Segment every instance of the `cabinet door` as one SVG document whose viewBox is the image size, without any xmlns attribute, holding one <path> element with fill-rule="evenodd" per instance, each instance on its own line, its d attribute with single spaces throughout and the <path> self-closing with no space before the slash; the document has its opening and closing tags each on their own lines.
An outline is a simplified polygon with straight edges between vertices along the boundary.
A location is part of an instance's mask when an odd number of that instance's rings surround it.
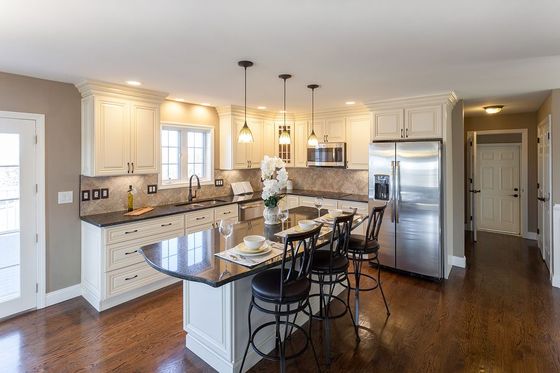
<svg viewBox="0 0 560 373">
<path fill-rule="evenodd" d="M 373 127 L 372 140 L 394 140 L 404 138 L 404 133 L 403 118 L 404 112 L 401 108 L 396 110 L 389 110 L 377 111 L 373 113 Z"/>
<path fill-rule="evenodd" d="M 295 167 L 307 167 L 307 147 L 308 129 L 307 122 L 296 122 L 295 127 L 294 145 L 295 149 Z"/>
<path fill-rule="evenodd" d="M 260 168 L 260 163 L 263 158 L 263 121 L 259 120 L 249 120 L 248 124 L 252 132 L 254 141 L 253 143 L 247 145 L 247 155 L 249 162 L 249 168 Z"/>
<path fill-rule="evenodd" d="M 289 210 L 290 209 L 294 208 L 299 207 L 299 197 L 294 195 L 289 195 L 285 197 L 287 198 L 286 199 Z"/>
<path fill-rule="evenodd" d="M 353 169 L 362 169 L 367 170 L 368 168 L 369 156 L 368 155 L 371 131 L 370 120 L 369 116 L 363 117 L 351 117 L 347 118 L 346 128 L 346 132 L 348 168 Z"/>
<path fill-rule="evenodd" d="M 274 156 L 276 152 L 275 135 L 276 135 L 274 122 L 270 121 L 265 121 L 263 125 L 263 155 Z"/>
<path fill-rule="evenodd" d="M 94 116 L 95 126 L 95 151 L 94 155 L 95 169 L 95 175 L 98 176 L 127 174 L 129 172 L 130 156 L 130 106 L 126 101 L 110 98 L 99 98 L 95 100 L 95 112 Z"/>
<path fill-rule="evenodd" d="M 325 120 L 317 120 L 317 118 L 314 122 L 313 128 L 316 135 L 318 139 L 319 143 L 324 142 L 326 142 L 326 127 Z M 310 130 L 311 132 L 311 128 L 310 126 Z"/>
<path fill-rule="evenodd" d="M 275 126 L 275 138 L 276 150 L 274 155 L 282 159 L 285 163 L 286 167 L 294 167 L 295 161 L 294 163 L 295 150 L 294 152 L 295 144 L 295 139 L 294 133 L 295 129 L 293 123 L 286 123 L 286 129 L 290 135 L 290 144 L 279 144 L 279 138 L 281 133 L 285 125 L 277 123 Z"/>
<path fill-rule="evenodd" d="M 346 142 L 346 131 L 345 129 L 346 125 L 346 121 L 343 117 L 341 118 L 334 118 L 326 120 L 326 131 L 327 139 L 326 137 L 327 142 Z"/>
<path fill-rule="evenodd" d="M 235 132 L 234 132 L 236 136 L 231 140 L 235 143 L 232 144 L 233 150 L 233 158 L 234 156 L 233 164 L 234 169 L 241 169 L 248 168 L 249 166 L 248 150 L 249 144 L 242 143 L 238 143 L 237 139 L 237 135 L 241 130 L 244 124 L 244 119 L 239 119 L 235 121 Z"/>
<path fill-rule="evenodd" d="M 159 169 L 160 140 L 159 107 L 147 104 L 137 103 L 133 103 L 131 107 L 131 162 L 132 160 L 131 172 L 137 174 L 157 173 Z"/>
<path fill-rule="evenodd" d="M 405 137 L 413 139 L 424 138 L 442 138 L 442 108 L 439 104 L 435 106 L 431 106 L 405 109 Z"/>
</svg>

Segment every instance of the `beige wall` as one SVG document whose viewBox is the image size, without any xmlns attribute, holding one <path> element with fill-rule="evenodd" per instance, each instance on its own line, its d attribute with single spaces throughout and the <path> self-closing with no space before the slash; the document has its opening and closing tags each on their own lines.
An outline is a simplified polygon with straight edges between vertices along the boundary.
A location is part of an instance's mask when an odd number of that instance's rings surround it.
<svg viewBox="0 0 560 373">
<path fill-rule="evenodd" d="M 463 140 L 464 126 L 464 105 L 463 100 L 459 100 L 453 109 L 452 116 L 452 151 L 453 173 L 453 207 L 454 211 L 453 228 L 453 248 L 452 252 L 454 256 L 461 257 L 465 257 L 464 248 L 464 236 L 465 238 L 464 225 L 465 208 L 464 201 L 464 183 L 459 181 L 464 179 L 464 144 Z"/>
<path fill-rule="evenodd" d="M 80 163 L 80 95 L 74 85 L 9 74 L 0 72 L 0 110 L 44 114 L 46 132 L 46 227 L 47 293 L 56 290 L 80 283 L 80 224 L 78 207 Z M 57 205 L 57 191 L 70 191 L 74 192 L 74 202 L 71 204 Z"/>
<path fill-rule="evenodd" d="M 531 113 L 503 114 L 478 116 L 465 118 L 464 140 L 466 150 L 466 137 L 468 131 L 498 130 L 503 129 L 528 129 L 528 225 L 528 232 L 536 232 L 537 228 L 537 190 L 536 186 L 537 178 L 537 112 Z"/>
</svg>

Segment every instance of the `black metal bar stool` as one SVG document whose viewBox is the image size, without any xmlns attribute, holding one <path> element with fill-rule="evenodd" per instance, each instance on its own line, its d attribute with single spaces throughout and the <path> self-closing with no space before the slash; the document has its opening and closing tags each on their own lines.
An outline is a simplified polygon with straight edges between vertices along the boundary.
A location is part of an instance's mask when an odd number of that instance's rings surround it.
<svg viewBox="0 0 560 373">
<path fill-rule="evenodd" d="M 380 264 L 378 254 L 380 246 L 378 242 L 378 237 L 386 205 L 378 206 L 372 208 L 371 213 L 368 220 L 368 224 L 365 236 L 352 234 L 350 237 L 348 252 L 353 261 L 354 271 L 347 274 L 354 275 L 355 282 L 354 287 L 350 286 L 348 290 L 354 290 L 355 294 L 355 323 L 359 326 L 359 314 L 360 292 L 365 291 L 372 291 L 379 288 L 381 292 L 388 316 L 391 314 L 381 285 L 380 274 Z M 377 278 L 362 272 L 362 264 L 365 262 L 373 262 L 377 264 Z M 361 285 L 360 282 L 362 276 L 363 276 L 373 281 L 373 285 L 368 287 Z"/>
<path fill-rule="evenodd" d="M 305 351 L 310 343 L 319 370 L 319 363 L 311 336 L 312 317 L 309 317 L 309 326 L 307 331 L 295 322 L 298 313 L 307 309 L 311 311 L 309 300 L 309 293 L 311 285 L 309 276 L 318 238 L 322 225 L 306 232 L 286 235 L 284 246 L 284 250 L 280 267 L 267 270 L 255 275 L 252 281 L 252 295 L 248 314 L 249 338 L 240 369 L 242 373 L 249 346 L 253 348 L 255 352 L 265 359 L 280 361 L 280 372 L 285 372 L 286 360 L 298 357 Z M 254 343 L 256 335 L 264 329 L 271 326 L 275 327 L 276 355 L 267 354 L 257 348 Z M 302 349 L 286 357 L 285 342 L 293 328 L 300 330 L 306 338 L 305 344 Z M 267 314 L 273 315 L 276 320 L 262 324 L 252 331 L 251 315 L 253 308 Z M 284 325 L 284 333 L 279 329 Z M 293 322 L 289 319 L 293 314 Z"/>
<path fill-rule="evenodd" d="M 355 208 L 352 213 L 343 215 L 334 219 L 329 247 L 328 250 L 317 250 L 313 257 L 313 263 L 311 267 L 311 282 L 319 284 L 319 293 L 310 295 L 309 297 L 319 297 L 319 312 L 311 317 L 324 321 L 324 346 L 327 365 L 330 364 L 330 320 L 342 317 L 347 313 L 349 313 L 355 330 L 357 343 L 360 341 L 357 328 L 349 304 L 349 297 L 350 291 L 347 291 L 346 302 L 341 297 L 333 295 L 334 289 L 337 284 L 348 283 L 344 286 L 349 287 L 348 275 L 349 261 L 347 255 L 351 229 L 355 213 Z M 330 311 L 331 301 L 340 303 L 345 307 L 343 311 L 333 315 Z M 325 293 L 325 285 L 328 289 Z"/>
</svg>

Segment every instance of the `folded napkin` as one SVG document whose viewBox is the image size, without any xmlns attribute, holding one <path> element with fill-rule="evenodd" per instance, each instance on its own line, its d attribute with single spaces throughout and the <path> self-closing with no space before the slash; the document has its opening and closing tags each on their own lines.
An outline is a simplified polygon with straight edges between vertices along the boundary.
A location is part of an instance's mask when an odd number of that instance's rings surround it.
<svg viewBox="0 0 560 373">
<path fill-rule="evenodd" d="M 283 253 L 283 245 L 272 241 L 266 241 L 267 244 L 271 246 L 271 251 L 266 254 L 253 256 L 241 254 L 237 249 L 241 244 L 240 244 L 235 247 L 222 252 L 216 253 L 214 255 L 219 257 L 222 259 L 241 265 L 250 268 L 254 267 L 260 264 L 276 257 Z"/>
<path fill-rule="evenodd" d="M 295 227 L 292 227 L 282 231 L 275 234 L 276 236 L 284 238 L 285 237 L 289 234 L 298 233 L 302 233 L 306 231 L 302 229 L 298 226 L 293 226 Z M 319 234 L 319 238 L 329 234 L 332 230 L 331 227 L 329 227 L 323 226 Z"/>
</svg>

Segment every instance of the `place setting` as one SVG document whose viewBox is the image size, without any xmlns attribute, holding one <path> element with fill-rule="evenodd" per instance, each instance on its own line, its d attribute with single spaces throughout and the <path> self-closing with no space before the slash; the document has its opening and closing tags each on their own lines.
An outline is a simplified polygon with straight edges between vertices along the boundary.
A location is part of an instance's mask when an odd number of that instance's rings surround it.
<svg viewBox="0 0 560 373">
<path fill-rule="evenodd" d="M 315 219 L 313 220 L 316 222 L 326 224 L 333 224 L 335 219 L 335 218 L 346 215 L 352 214 L 352 211 L 346 211 L 342 209 L 329 209 L 327 214 L 322 215 Z M 355 214 L 354 219 L 354 220 L 363 218 L 360 214 Z"/>
<path fill-rule="evenodd" d="M 297 225 L 281 231 L 275 234 L 277 236 L 283 238 L 290 234 L 306 232 L 315 228 L 319 223 L 314 220 L 302 219 L 304 220 L 299 220 Z M 323 226 L 319 234 L 319 238 L 320 238 L 330 233 L 333 230 L 327 226 Z"/>
</svg>

